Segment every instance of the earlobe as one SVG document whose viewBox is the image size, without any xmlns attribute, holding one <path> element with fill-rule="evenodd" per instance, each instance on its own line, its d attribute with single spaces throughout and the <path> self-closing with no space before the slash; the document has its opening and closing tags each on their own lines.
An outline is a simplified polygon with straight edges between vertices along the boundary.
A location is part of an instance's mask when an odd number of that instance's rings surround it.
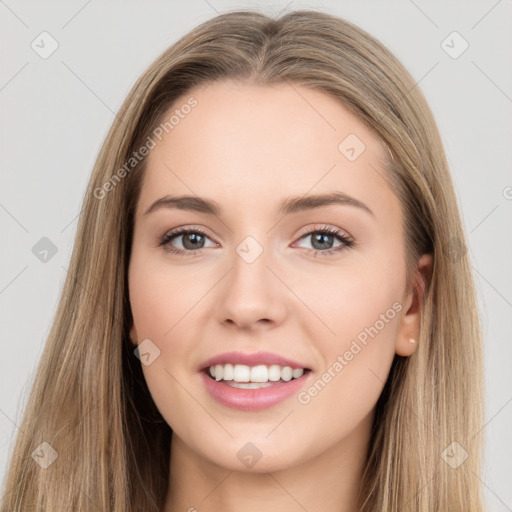
<svg viewBox="0 0 512 512">
<path fill-rule="evenodd" d="M 418 343 L 416 339 L 411 337 L 407 339 L 398 339 L 397 341 L 396 348 L 395 352 L 400 356 L 407 357 L 412 355 L 416 351 Z"/>
<path fill-rule="evenodd" d="M 424 301 L 425 293 L 431 278 L 432 268 L 432 254 L 424 254 L 418 261 L 417 269 L 413 284 L 413 288 L 407 297 L 404 306 L 404 312 L 402 316 L 395 346 L 395 351 L 398 355 L 406 357 L 410 356 L 416 351 L 420 334 L 420 324 Z"/>
</svg>

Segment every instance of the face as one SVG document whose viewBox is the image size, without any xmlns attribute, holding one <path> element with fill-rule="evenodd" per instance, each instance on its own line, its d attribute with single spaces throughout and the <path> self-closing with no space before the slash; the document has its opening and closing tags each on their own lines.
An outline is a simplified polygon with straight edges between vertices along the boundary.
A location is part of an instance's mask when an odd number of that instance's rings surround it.
<svg viewBox="0 0 512 512">
<path fill-rule="evenodd" d="M 321 92 L 294 85 L 263 87 L 226 81 L 191 90 L 174 104 L 167 117 L 195 98 L 195 108 L 182 108 L 179 119 L 150 152 L 137 208 L 129 272 L 129 295 L 133 315 L 132 342 L 139 345 L 144 375 L 154 401 L 183 447 L 203 460 L 231 470 L 263 472 L 296 466 L 324 453 L 337 453 L 357 443 L 365 443 L 376 402 L 382 391 L 395 353 L 406 356 L 415 350 L 408 338 L 417 336 L 418 316 L 413 310 L 413 296 L 406 288 L 405 245 L 400 202 L 384 178 L 383 163 L 386 153 L 378 138 L 337 100 Z M 180 196 L 192 196 L 189 200 L 176 201 Z"/>
</svg>

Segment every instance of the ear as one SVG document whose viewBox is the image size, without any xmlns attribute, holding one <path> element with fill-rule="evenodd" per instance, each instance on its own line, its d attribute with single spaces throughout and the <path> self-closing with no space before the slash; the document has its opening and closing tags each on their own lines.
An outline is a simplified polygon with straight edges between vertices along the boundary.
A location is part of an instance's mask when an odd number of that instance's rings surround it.
<svg viewBox="0 0 512 512">
<path fill-rule="evenodd" d="M 138 346 L 138 339 L 137 334 L 134 323 L 132 321 L 132 325 L 130 329 L 130 337 L 131 341 L 134 346 Z"/>
<path fill-rule="evenodd" d="M 432 254 L 424 254 L 418 261 L 417 268 L 413 280 L 412 289 L 405 299 L 403 306 L 403 311 L 396 340 L 395 351 L 399 356 L 409 356 L 413 354 L 417 348 L 420 331 L 420 323 L 424 297 L 426 288 L 430 282 L 432 271 Z"/>
</svg>

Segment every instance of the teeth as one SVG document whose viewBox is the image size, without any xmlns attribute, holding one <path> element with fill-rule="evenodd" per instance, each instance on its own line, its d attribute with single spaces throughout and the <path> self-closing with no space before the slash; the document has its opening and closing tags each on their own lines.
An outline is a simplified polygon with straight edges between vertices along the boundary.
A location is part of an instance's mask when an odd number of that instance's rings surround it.
<svg viewBox="0 0 512 512">
<path fill-rule="evenodd" d="M 281 367 L 278 365 L 271 365 L 268 369 L 268 377 L 270 381 L 276 381 L 280 380 L 281 376 Z"/>
<path fill-rule="evenodd" d="M 268 370 L 266 366 L 264 365 L 257 365 L 259 366 L 255 366 L 250 369 L 250 381 L 254 383 L 264 383 L 268 381 Z"/>
<path fill-rule="evenodd" d="M 264 383 L 255 383 L 251 382 L 247 383 L 240 383 L 232 381 L 227 383 L 229 384 L 228 385 L 232 387 L 243 389 L 258 389 L 260 388 L 272 386 L 272 384 L 268 382 Z"/>
<path fill-rule="evenodd" d="M 234 368 L 234 375 L 233 380 L 236 382 L 249 382 L 250 380 L 250 369 L 248 366 L 242 365 L 235 365 Z"/>
<path fill-rule="evenodd" d="M 293 379 L 301 377 L 303 375 L 304 371 L 303 369 L 293 369 L 292 374 Z"/>
<path fill-rule="evenodd" d="M 226 364 L 225 366 L 224 364 L 223 375 L 223 380 L 228 381 L 230 381 L 234 379 L 234 368 L 232 364 Z"/>
<path fill-rule="evenodd" d="M 230 385 L 240 388 L 249 389 L 255 389 L 272 385 L 268 382 L 276 382 L 280 380 L 287 381 L 301 377 L 304 373 L 304 369 L 300 368 L 294 369 L 288 366 L 272 365 L 268 366 L 264 365 L 259 365 L 251 367 L 239 364 L 234 365 L 230 364 L 222 365 L 218 364 L 209 368 L 209 373 L 217 381 L 233 381 Z M 248 383 L 242 385 L 237 383 Z M 252 386 L 253 382 L 256 386 Z M 266 386 L 261 384 L 268 384 Z"/>
</svg>

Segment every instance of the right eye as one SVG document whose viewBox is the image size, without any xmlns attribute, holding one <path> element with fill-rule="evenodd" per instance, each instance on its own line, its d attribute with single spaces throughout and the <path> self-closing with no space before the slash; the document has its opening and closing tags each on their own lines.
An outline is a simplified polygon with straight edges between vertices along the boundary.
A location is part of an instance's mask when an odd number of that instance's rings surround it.
<svg viewBox="0 0 512 512">
<path fill-rule="evenodd" d="M 167 233 L 162 237 L 159 246 L 163 246 L 167 252 L 183 255 L 192 255 L 204 247 L 204 242 L 206 238 L 210 238 L 201 229 L 195 228 L 178 228 L 178 229 Z M 182 243 L 181 241 L 182 248 L 177 248 L 172 245 L 172 242 L 182 236 Z"/>
</svg>

